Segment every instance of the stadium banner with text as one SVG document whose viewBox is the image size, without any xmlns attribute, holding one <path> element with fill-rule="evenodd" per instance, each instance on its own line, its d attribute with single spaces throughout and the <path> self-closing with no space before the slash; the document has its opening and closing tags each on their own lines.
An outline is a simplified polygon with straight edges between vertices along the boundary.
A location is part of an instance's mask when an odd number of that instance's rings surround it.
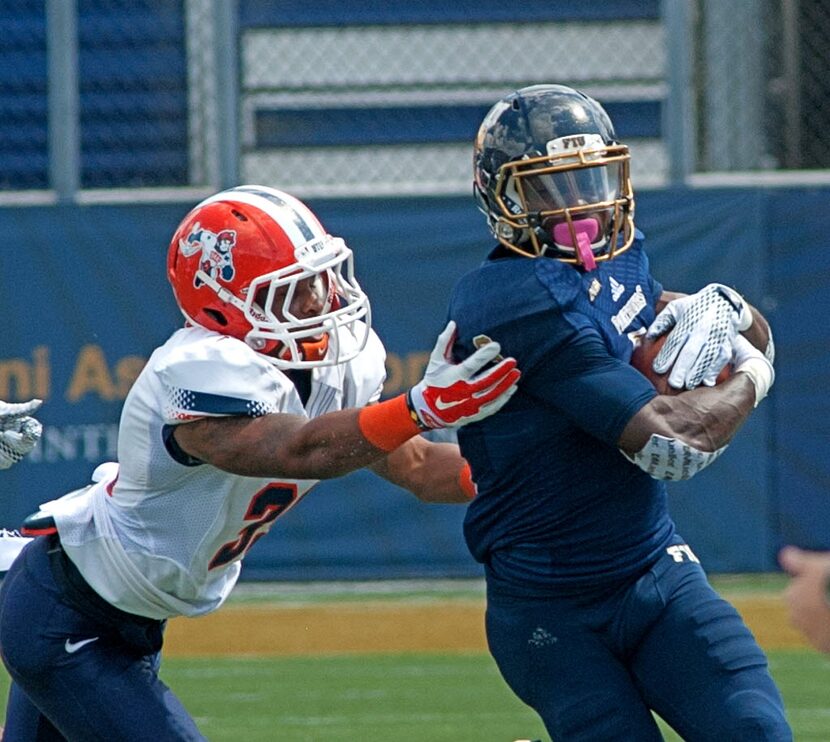
<svg viewBox="0 0 830 742">
<path fill-rule="evenodd" d="M 638 226 L 646 235 L 654 273 L 667 289 L 691 292 L 714 280 L 734 286 L 768 316 L 775 330 L 777 382 L 771 394 L 715 465 L 690 481 L 671 485 L 671 508 L 683 535 L 711 572 L 773 570 L 777 548 L 787 542 L 813 548 L 830 548 L 830 449 L 827 371 L 830 257 L 822 245 L 830 229 L 829 189 L 745 189 L 642 191 L 637 204 Z M 1 474 L 0 527 L 14 527 L 40 503 L 84 484 L 98 463 L 115 458 L 120 408 L 132 381 L 149 355 L 182 322 L 165 278 L 165 258 L 168 239 L 191 203 L 139 205 L 39 206 L 0 209 L 0 222 L 7 244 L 0 252 L 3 341 L 0 347 L 0 400 L 43 399 L 44 440 L 25 462 Z M 386 395 L 397 393 L 419 379 L 434 338 L 444 325 L 447 301 L 454 281 L 483 258 L 490 242 L 485 223 L 469 198 L 423 198 L 311 201 L 329 231 L 343 236 L 355 251 L 357 276 L 372 300 L 374 324 L 388 351 Z M 461 531 L 464 507 L 425 505 L 366 471 L 318 485 L 299 507 L 284 515 L 245 560 L 245 579 L 329 579 L 476 576 L 482 571 L 467 553 Z"/>
</svg>

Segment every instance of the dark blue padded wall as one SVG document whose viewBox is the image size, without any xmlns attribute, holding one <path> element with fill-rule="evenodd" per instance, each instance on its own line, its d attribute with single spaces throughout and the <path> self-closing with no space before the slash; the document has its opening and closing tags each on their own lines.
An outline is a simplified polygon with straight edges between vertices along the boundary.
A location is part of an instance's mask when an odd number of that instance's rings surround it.
<svg viewBox="0 0 830 742">
<path fill-rule="evenodd" d="M 671 485 L 671 507 L 682 533 L 711 571 L 773 570 L 777 548 L 786 541 L 815 548 L 830 548 L 830 445 L 827 372 L 830 258 L 822 247 L 830 226 L 826 205 L 830 189 L 687 190 L 639 193 L 638 224 L 646 234 L 655 275 L 669 288 L 690 292 L 713 280 L 735 285 L 767 314 L 776 333 L 778 379 L 772 392 L 719 461 L 692 481 Z M 181 322 L 166 283 L 164 258 L 169 235 L 192 203 L 174 205 L 0 208 L 0 229 L 14 249 L 0 251 L 5 290 L 0 293 L 0 316 L 5 317 L 0 362 L 0 398 L 44 397 L 45 438 L 32 457 L 2 475 L 4 495 L 0 500 L 0 525 L 13 526 L 37 504 L 85 482 L 96 464 L 115 455 L 115 432 L 122 400 L 144 358 Z M 389 348 L 389 395 L 418 380 L 435 335 L 443 326 L 446 303 L 454 280 L 481 259 L 489 242 L 484 221 L 468 197 L 311 202 L 329 229 L 344 236 L 355 251 L 358 276 L 373 300 L 375 327 Z M 481 574 L 462 543 L 462 506 L 425 506 L 368 472 L 319 485 L 298 507 L 281 518 L 247 558 L 244 573 L 247 579 L 328 579 Z"/>
<path fill-rule="evenodd" d="M 830 221 L 827 190 L 818 187 L 787 191 L 786 198 L 766 200 L 763 221 L 768 243 L 765 270 L 776 323 L 778 350 L 776 366 L 778 374 L 773 409 L 775 431 L 772 454 L 775 465 L 774 493 L 779 517 L 777 528 L 783 540 L 818 549 L 830 548 L 830 383 L 830 331 L 827 326 L 830 315 L 830 253 L 827 249 Z"/>
</svg>

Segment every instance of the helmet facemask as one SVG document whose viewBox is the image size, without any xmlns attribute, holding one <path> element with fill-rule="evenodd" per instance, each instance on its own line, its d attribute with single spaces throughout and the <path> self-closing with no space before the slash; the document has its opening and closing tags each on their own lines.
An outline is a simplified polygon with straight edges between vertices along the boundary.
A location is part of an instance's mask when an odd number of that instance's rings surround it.
<svg viewBox="0 0 830 742">
<path fill-rule="evenodd" d="M 280 345 L 273 362 L 283 368 L 305 368 L 322 365 L 331 365 L 333 359 L 340 363 L 351 359 L 364 347 L 368 337 L 370 321 L 370 309 L 368 300 L 354 277 L 352 252 L 341 238 L 327 237 L 298 247 L 296 251 L 297 263 L 254 279 L 248 289 L 244 310 L 253 327 L 244 340 L 254 348 L 272 341 L 277 341 Z M 316 316 L 301 317 L 292 312 L 292 306 L 299 283 L 314 277 L 319 277 L 324 295 L 322 312 Z M 327 360 L 310 357 L 304 346 L 315 345 L 324 337 L 328 338 Z M 345 346 L 342 339 L 344 332 L 349 333 L 356 341 Z M 281 287 L 288 287 L 283 294 Z"/>
<path fill-rule="evenodd" d="M 547 142 L 547 154 L 534 157 L 528 156 L 505 163 L 499 168 L 491 192 L 490 206 L 494 212 L 493 229 L 498 240 L 509 249 L 530 257 L 548 255 L 568 263 L 579 264 L 591 271 L 597 261 L 607 260 L 629 248 L 634 239 L 633 216 L 633 199 L 629 171 L 630 156 L 626 145 L 604 143 L 599 134 L 580 134 L 562 137 Z"/>
<path fill-rule="evenodd" d="M 280 368 L 308 368 L 342 363 L 352 359 L 366 346 L 371 322 L 369 301 L 354 276 L 353 254 L 342 239 L 326 235 L 295 248 L 296 262 L 253 279 L 243 292 L 244 300 L 231 293 L 201 270 L 196 274 L 205 285 L 241 312 L 252 328 L 243 339 L 253 349 L 265 354 L 269 361 Z M 300 283 L 315 278 L 322 282 L 324 296 L 321 313 L 302 318 L 291 310 Z M 343 342 L 343 333 L 353 336 L 351 342 Z"/>
</svg>

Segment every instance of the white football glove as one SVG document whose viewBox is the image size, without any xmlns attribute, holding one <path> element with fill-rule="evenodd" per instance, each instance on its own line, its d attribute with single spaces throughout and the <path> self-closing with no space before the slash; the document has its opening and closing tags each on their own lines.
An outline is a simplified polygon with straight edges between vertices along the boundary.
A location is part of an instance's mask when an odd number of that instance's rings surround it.
<svg viewBox="0 0 830 742">
<path fill-rule="evenodd" d="M 41 436 L 42 430 L 41 423 L 29 415 L 38 409 L 42 403 L 38 398 L 25 403 L 11 404 L 0 401 L 0 469 L 7 469 L 16 463 L 32 450 Z"/>
<path fill-rule="evenodd" d="M 662 374 L 672 368 L 668 381 L 669 385 L 678 389 L 691 389 L 700 385 L 713 386 L 721 370 L 732 359 L 735 336 L 751 327 L 753 319 L 751 311 L 739 294 L 732 289 L 721 284 L 714 283 L 706 286 L 695 294 L 673 300 L 660 312 L 649 328 L 647 337 L 655 337 L 671 331 L 653 363 L 654 372 Z"/>
<path fill-rule="evenodd" d="M 455 338 L 456 324 L 451 320 L 438 338 L 430 357 L 424 378 L 409 390 L 408 399 L 410 408 L 423 428 L 455 428 L 484 418 L 496 412 L 504 406 L 517 389 L 516 384 L 520 376 L 515 359 L 507 358 L 487 370 L 482 370 L 500 354 L 500 345 L 495 341 L 481 347 L 458 365 L 451 362 L 451 349 Z"/>
</svg>

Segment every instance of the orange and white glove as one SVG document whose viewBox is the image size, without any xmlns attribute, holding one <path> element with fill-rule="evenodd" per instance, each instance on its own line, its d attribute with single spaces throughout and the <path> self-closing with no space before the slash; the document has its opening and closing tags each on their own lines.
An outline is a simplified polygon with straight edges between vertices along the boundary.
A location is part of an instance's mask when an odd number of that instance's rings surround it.
<svg viewBox="0 0 830 742">
<path fill-rule="evenodd" d="M 451 351 L 456 332 L 456 324 L 451 320 L 438 338 L 432 353 L 423 379 L 408 391 L 407 400 L 411 413 L 421 427 L 427 429 L 454 428 L 483 419 L 493 414 L 503 407 L 517 390 L 516 384 L 521 375 L 513 358 L 503 359 L 490 368 L 485 368 L 499 356 L 501 351 L 499 343 L 493 341 L 479 348 L 471 355 L 460 363 L 456 364 L 451 361 Z"/>
</svg>

